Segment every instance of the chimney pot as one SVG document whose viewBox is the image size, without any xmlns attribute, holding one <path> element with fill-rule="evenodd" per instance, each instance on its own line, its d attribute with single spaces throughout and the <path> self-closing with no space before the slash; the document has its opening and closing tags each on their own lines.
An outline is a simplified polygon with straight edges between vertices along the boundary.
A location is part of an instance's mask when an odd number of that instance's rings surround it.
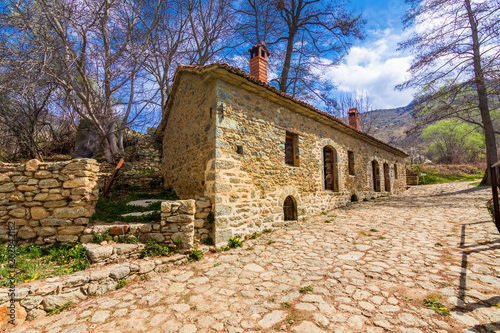
<svg viewBox="0 0 500 333">
<path fill-rule="evenodd" d="M 358 108 L 350 108 L 348 114 L 349 125 L 355 129 L 358 130 L 360 130 L 359 123 L 359 113 L 357 109 Z"/>
<path fill-rule="evenodd" d="M 262 41 L 251 48 L 246 52 L 250 52 L 250 75 L 257 79 L 258 79 L 267 83 L 267 67 L 268 61 L 267 57 L 268 57 L 270 53 L 267 49 L 265 42 Z"/>
</svg>

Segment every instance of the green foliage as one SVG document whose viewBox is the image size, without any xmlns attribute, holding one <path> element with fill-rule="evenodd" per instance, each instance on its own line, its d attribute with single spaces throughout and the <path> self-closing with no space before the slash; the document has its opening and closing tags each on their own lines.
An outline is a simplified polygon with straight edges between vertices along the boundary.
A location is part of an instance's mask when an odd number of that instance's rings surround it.
<svg viewBox="0 0 500 333">
<path fill-rule="evenodd" d="M 493 215 L 494 213 L 494 203 L 492 202 L 488 207 L 488 209 L 489 213 Z M 500 200 L 499 202 L 499 207 L 500 205 Z"/>
<path fill-rule="evenodd" d="M 313 287 L 309 285 L 307 286 L 301 287 L 299 290 L 300 293 L 304 293 L 313 292 Z"/>
<path fill-rule="evenodd" d="M 230 248 L 237 248 L 242 246 L 243 242 L 240 236 L 234 236 L 228 241 L 228 245 L 226 245 Z"/>
<path fill-rule="evenodd" d="M 451 315 L 450 310 L 443 304 L 432 297 L 429 297 L 423 300 L 423 301 L 430 310 L 431 308 L 435 312 L 441 315 L 447 316 Z"/>
<path fill-rule="evenodd" d="M 192 250 L 188 257 L 188 260 L 191 261 L 198 261 L 204 256 L 204 252 L 203 252 L 199 250 Z"/>
<path fill-rule="evenodd" d="M 71 306 L 72 302 L 68 302 L 61 306 L 55 306 L 55 308 L 51 309 L 50 309 L 47 311 L 48 315 L 53 315 L 58 314 L 62 311 L 67 309 Z"/>
<path fill-rule="evenodd" d="M 157 243 L 155 240 L 150 239 L 146 241 L 145 247 L 141 252 L 141 257 L 147 257 L 164 256 L 168 255 L 171 251 L 170 250 L 167 246 L 163 246 Z"/>
<path fill-rule="evenodd" d="M 138 243 L 138 239 L 134 237 L 126 236 L 119 236 L 118 238 L 118 242 L 121 243 L 133 244 L 137 244 Z"/>
<path fill-rule="evenodd" d="M 98 244 L 99 244 L 104 241 L 110 241 L 113 239 L 111 235 L 109 233 L 109 229 L 107 229 L 104 234 L 94 234 L 92 237 L 92 242 Z"/>
<path fill-rule="evenodd" d="M 121 279 L 118 283 L 115 288 L 117 290 L 123 288 L 125 285 L 126 287 L 127 280 L 125 279 Z"/>
<path fill-rule="evenodd" d="M 214 245 L 213 240 L 213 239 L 209 237 L 205 239 L 204 238 L 203 243 L 205 245 Z"/>
<path fill-rule="evenodd" d="M 261 232 L 255 232 L 251 234 L 249 238 L 252 239 L 256 239 L 263 233 Z"/>
<path fill-rule="evenodd" d="M 457 169 L 438 168 L 437 165 L 428 164 L 424 164 L 420 165 L 414 165 L 410 167 L 407 167 L 407 175 L 420 175 L 418 185 L 427 184 L 445 183 L 457 181 L 469 181 L 484 177 L 484 173 L 480 170 L 472 166 L 468 166 Z M 420 176 L 421 173 L 426 173 L 425 180 L 424 184 L 424 177 Z"/>
<path fill-rule="evenodd" d="M 160 211 L 156 211 L 145 215 L 135 216 L 126 216 L 121 218 L 127 222 L 139 222 L 144 223 L 153 222 L 157 222 L 161 221 L 161 213 Z M 159 203 L 161 202 L 156 202 Z"/>
<path fill-rule="evenodd" d="M 160 210 L 161 202 L 152 203 L 146 207 L 127 205 L 127 202 L 137 200 L 152 199 L 175 200 L 179 198 L 171 188 L 158 193 L 145 193 L 129 191 L 125 196 L 121 196 L 119 192 L 114 192 L 103 198 L 99 198 L 96 205 L 96 209 L 94 214 L 91 218 L 91 222 L 97 220 L 107 222 L 123 221 L 126 219 L 120 215 L 136 212 L 143 212 L 153 210 Z M 145 218 L 139 222 L 147 222 L 151 221 L 151 218 L 156 221 L 160 215 L 156 214 Z M 150 221 L 146 221 L 149 217 Z"/>
<path fill-rule="evenodd" d="M 20 283 L 34 281 L 49 276 L 67 274 L 86 269 L 90 264 L 85 250 L 81 244 L 65 244 L 55 243 L 48 247 L 43 247 L 35 244 L 31 244 L 27 246 L 21 246 L 17 248 L 16 269 L 15 282 Z M 0 269 L 0 285 L 8 285 L 9 268 Z M 7 244 L 0 246 L 0 259 L 5 261 L 0 263 L 6 263 L 8 259 Z"/>
<path fill-rule="evenodd" d="M 443 163 L 450 163 L 473 162 L 484 159 L 485 145 L 485 139 L 483 135 L 477 131 L 475 127 L 467 123 L 449 120 L 441 120 L 429 126 L 423 130 L 422 135 L 424 141 L 428 143 L 428 155 L 435 161 Z"/>
<path fill-rule="evenodd" d="M 206 218 L 209 223 L 213 223 L 215 221 L 215 217 L 213 212 L 209 212 L 208 216 L 206 217 L 208 218 Z"/>
</svg>

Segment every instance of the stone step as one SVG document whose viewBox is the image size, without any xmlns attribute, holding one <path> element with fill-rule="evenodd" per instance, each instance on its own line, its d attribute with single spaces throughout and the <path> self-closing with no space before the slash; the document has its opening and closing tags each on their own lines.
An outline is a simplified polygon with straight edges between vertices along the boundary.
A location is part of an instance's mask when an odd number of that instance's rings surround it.
<svg viewBox="0 0 500 333">
<path fill-rule="evenodd" d="M 144 199 L 142 200 L 138 200 L 132 201 L 127 203 L 127 205 L 132 206 L 137 206 L 146 207 L 152 203 L 159 202 L 167 201 L 169 200 L 159 199 Z"/>
</svg>

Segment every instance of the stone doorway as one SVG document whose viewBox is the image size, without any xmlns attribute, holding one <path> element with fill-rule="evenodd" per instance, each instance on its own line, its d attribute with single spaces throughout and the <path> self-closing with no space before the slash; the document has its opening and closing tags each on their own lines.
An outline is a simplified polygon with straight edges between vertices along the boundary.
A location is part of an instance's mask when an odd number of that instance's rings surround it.
<svg viewBox="0 0 500 333">
<path fill-rule="evenodd" d="M 372 163 L 372 172 L 373 190 L 376 192 L 380 192 L 380 173 L 379 166 L 377 161 L 373 160 Z"/>
<path fill-rule="evenodd" d="M 289 196 L 285 199 L 283 207 L 284 213 L 284 221 L 296 221 L 297 219 L 297 210 L 296 205 L 292 197 L 293 196 Z"/>
</svg>

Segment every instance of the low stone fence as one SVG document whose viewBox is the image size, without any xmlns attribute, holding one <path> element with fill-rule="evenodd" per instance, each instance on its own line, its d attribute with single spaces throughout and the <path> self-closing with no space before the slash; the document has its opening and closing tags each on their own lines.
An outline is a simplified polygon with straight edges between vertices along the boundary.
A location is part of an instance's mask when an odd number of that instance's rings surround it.
<svg viewBox="0 0 500 333">
<path fill-rule="evenodd" d="M 50 244 L 56 242 L 75 242 L 83 231 L 93 213 L 98 196 L 98 189 L 96 184 L 99 167 L 96 161 L 92 159 L 80 159 L 61 162 L 46 163 L 35 160 L 31 160 L 24 164 L 0 164 L 0 240 L 8 241 L 8 225 L 15 222 L 19 243 Z"/>
<path fill-rule="evenodd" d="M 120 264 L 113 264 L 98 268 L 94 268 L 68 275 L 51 278 L 41 281 L 35 281 L 18 285 L 15 290 L 16 324 L 20 324 L 26 319 L 32 319 L 44 314 L 57 306 L 62 306 L 69 302 L 75 303 L 84 300 L 89 296 L 102 294 L 115 288 L 122 279 L 131 280 L 152 272 L 165 272 L 170 267 L 187 262 L 186 255 L 177 254 L 172 256 L 159 258 L 147 258 Z M 7 328 L 7 317 L 1 315 L 7 313 L 10 300 L 7 288 L 0 288 L 0 330 Z"/>
</svg>

